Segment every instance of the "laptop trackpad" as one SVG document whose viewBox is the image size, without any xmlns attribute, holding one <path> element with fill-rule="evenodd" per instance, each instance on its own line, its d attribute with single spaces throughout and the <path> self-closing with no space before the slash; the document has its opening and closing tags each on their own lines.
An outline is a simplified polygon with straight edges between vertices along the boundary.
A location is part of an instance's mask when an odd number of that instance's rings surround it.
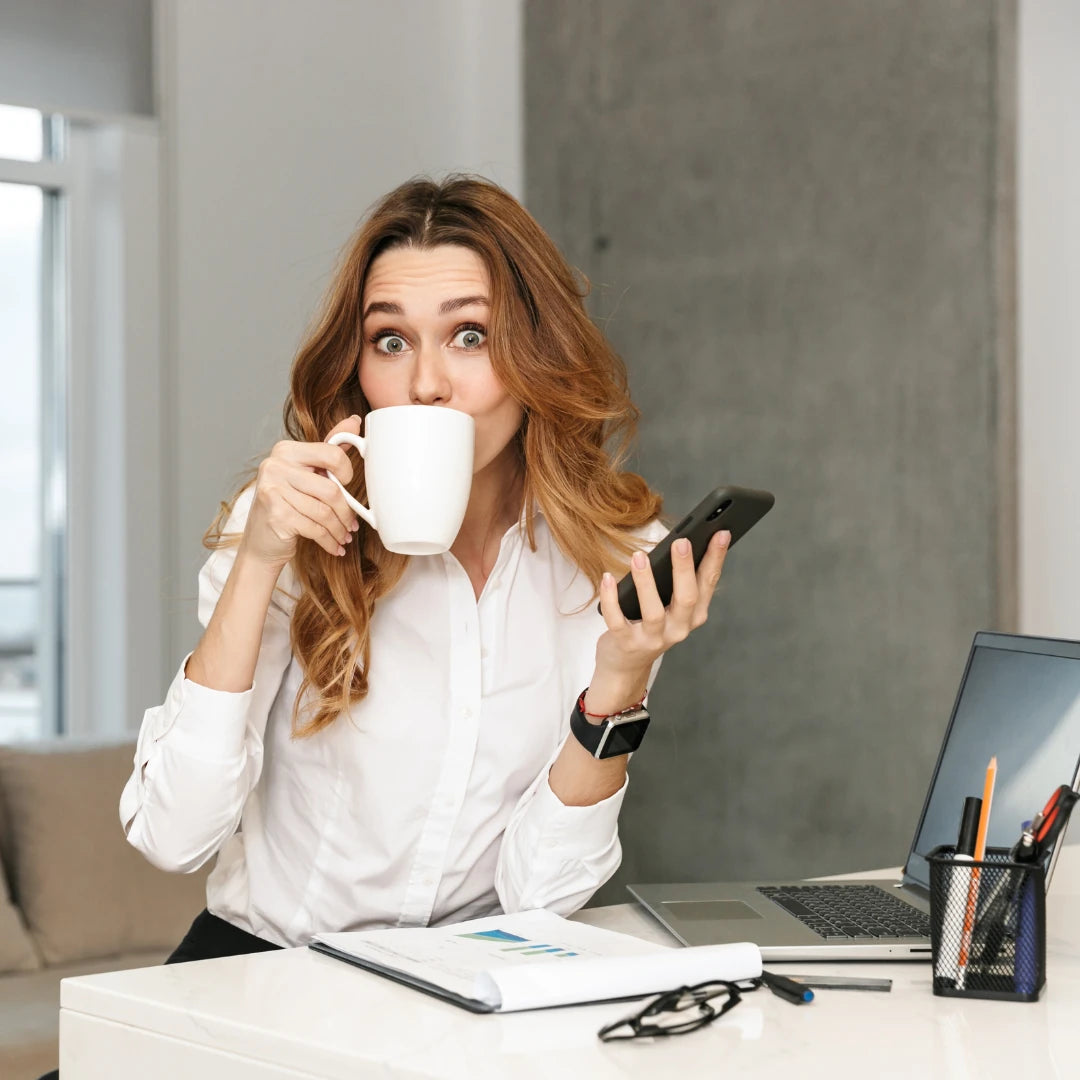
<svg viewBox="0 0 1080 1080">
<path fill-rule="evenodd" d="M 694 921 L 708 921 L 743 919 L 760 919 L 764 917 L 748 904 L 737 900 L 708 900 L 706 901 L 665 901 L 660 905 L 669 910 L 672 915 L 681 920 Z"/>
</svg>

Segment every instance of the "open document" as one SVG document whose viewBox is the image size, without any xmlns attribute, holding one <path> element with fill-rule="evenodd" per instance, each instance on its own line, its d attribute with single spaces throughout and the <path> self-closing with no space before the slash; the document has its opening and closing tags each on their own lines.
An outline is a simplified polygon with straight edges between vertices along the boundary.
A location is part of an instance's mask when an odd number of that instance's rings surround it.
<svg viewBox="0 0 1080 1080">
<path fill-rule="evenodd" d="M 742 943 L 682 948 L 651 944 L 628 935 L 564 919 L 544 909 L 496 916 L 434 928 L 402 928 L 317 935 L 309 947 L 478 1012 L 506 1012 L 643 996 L 711 980 L 738 981 L 761 976 L 762 960 L 757 945 Z"/>
</svg>

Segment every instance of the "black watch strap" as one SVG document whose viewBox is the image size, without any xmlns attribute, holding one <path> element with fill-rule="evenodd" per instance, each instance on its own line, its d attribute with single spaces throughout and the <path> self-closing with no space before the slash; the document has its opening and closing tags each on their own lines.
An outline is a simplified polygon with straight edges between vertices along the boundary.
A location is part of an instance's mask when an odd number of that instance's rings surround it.
<svg viewBox="0 0 1080 1080">
<path fill-rule="evenodd" d="M 601 723 L 591 723 L 585 715 L 583 708 L 584 692 L 579 697 L 570 718 L 571 732 L 580 744 L 595 758 L 604 759 L 633 752 L 640 746 L 651 719 L 648 711 L 641 704 L 607 717 Z"/>
</svg>

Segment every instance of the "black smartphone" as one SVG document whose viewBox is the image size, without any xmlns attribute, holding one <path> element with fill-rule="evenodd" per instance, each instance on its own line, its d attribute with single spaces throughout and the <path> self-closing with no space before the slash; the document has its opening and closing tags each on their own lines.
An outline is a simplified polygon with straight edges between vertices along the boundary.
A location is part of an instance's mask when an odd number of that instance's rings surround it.
<svg viewBox="0 0 1080 1080">
<path fill-rule="evenodd" d="M 654 547 L 649 559 L 660 598 L 666 607 L 671 599 L 673 588 L 670 548 L 675 540 L 684 537 L 690 539 L 695 569 L 700 564 L 710 540 L 716 532 L 725 529 L 731 532 L 729 549 L 759 521 L 774 505 L 775 497 L 768 491 L 724 485 L 711 492 Z M 639 620 L 641 615 L 636 588 L 631 574 L 627 573 L 618 584 L 618 600 L 624 615 L 631 620 Z"/>
</svg>

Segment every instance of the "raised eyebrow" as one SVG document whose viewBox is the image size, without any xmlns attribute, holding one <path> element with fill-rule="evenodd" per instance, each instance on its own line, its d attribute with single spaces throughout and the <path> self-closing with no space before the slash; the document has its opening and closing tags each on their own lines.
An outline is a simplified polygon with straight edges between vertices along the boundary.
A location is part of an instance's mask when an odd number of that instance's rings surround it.
<svg viewBox="0 0 1080 1080">
<path fill-rule="evenodd" d="M 481 295 L 476 295 L 457 298 L 445 301 L 440 305 L 439 314 L 448 314 L 470 306 L 491 306 L 488 297 Z M 403 315 L 404 311 L 400 304 L 392 301 L 374 301 L 367 306 L 361 318 L 365 320 L 371 315 L 377 313 L 383 313 L 393 315 Z"/>
<path fill-rule="evenodd" d="M 384 313 L 394 315 L 404 315 L 403 307 L 395 302 L 389 301 L 376 301 L 369 304 L 363 313 L 362 318 L 365 321 L 372 313 Z"/>
<path fill-rule="evenodd" d="M 446 314 L 454 312 L 466 307 L 477 305 L 482 306 L 491 306 L 487 297 L 483 295 L 474 295 L 445 301 L 440 305 L 439 314 Z"/>
</svg>

